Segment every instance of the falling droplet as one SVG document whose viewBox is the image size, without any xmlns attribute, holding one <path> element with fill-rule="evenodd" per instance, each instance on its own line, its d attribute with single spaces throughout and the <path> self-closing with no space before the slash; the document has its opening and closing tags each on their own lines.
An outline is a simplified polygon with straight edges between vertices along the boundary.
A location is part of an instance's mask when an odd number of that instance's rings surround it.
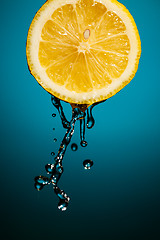
<svg viewBox="0 0 160 240">
<path fill-rule="evenodd" d="M 85 160 L 83 162 L 84 169 L 85 169 L 89 170 L 93 165 L 93 161 L 89 159 Z"/>
<path fill-rule="evenodd" d="M 71 146 L 72 151 L 77 151 L 78 147 L 77 144 L 73 143 Z"/>
<path fill-rule="evenodd" d="M 40 184 L 36 182 L 34 185 L 37 191 L 38 189 L 38 191 L 42 190 L 43 186 L 43 184 Z"/>
<path fill-rule="evenodd" d="M 57 142 L 57 138 L 54 138 L 53 141 L 56 142 Z"/>
<path fill-rule="evenodd" d="M 53 112 L 52 117 L 56 117 L 56 114 L 54 113 Z"/>
<path fill-rule="evenodd" d="M 68 205 L 68 201 L 64 200 L 65 199 L 60 199 L 59 203 L 58 204 L 58 209 L 62 210 L 60 211 L 65 211 L 67 209 Z"/>
<path fill-rule="evenodd" d="M 90 129 L 94 126 L 95 122 L 95 121 L 92 114 L 92 110 L 94 106 L 93 104 L 92 106 L 90 106 L 87 110 L 87 128 Z"/>
<path fill-rule="evenodd" d="M 56 154 L 53 152 L 51 152 L 51 155 L 54 156 Z"/>
<path fill-rule="evenodd" d="M 86 147 L 88 143 L 85 141 L 81 141 L 80 145 L 83 147 Z"/>
<path fill-rule="evenodd" d="M 94 125 L 95 122 L 93 117 L 92 114 L 92 108 L 88 109 L 87 110 L 87 128 L 91 129 Z"/>
<path fill-rule="evenodd" d="M 104 101 L 97 102 L 93 104 L 87 108 L 87 128 L 90 129 L 94 126 L 95 122 L 94 118 L 93 117 L 92 112 L 93 108 L 101 103 L 106 101 L 107 100 L 102 100 Z"/>
</svg>

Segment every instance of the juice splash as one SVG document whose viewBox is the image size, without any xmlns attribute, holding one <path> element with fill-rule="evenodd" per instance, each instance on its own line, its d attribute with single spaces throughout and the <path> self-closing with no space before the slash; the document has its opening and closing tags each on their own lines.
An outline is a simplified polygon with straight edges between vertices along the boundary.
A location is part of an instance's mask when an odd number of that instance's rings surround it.
<svg viewBox="0 0 160 240">
<path fill-rule="evenodd" d="M 51 96 L 51 101 L 54 106 L 58 111 L 61 119 L 62 124 L 65 129 L 67 129 L 64 137 L 61 143 L 60 147 L 56 156 L 54 159 L 54 163 L 45 165 L 46 172 L 51 176 L 47 177 L 43 176 L 39 176 L 35 177 L 35 187 L 38 191 L 42 190 L 44 186 L 52 184 L 55 193 L 58 197 L 59 199 L 58 208 L 63 211 L 67 209 L 68 204 L 70 200 L 66 193 L 57 186 L 59 180 L 63 172 L 63 167 L 62 165 L 64 156 L 67 148 L 70 142 L 74 132 L 75 123 L 79 120 L 80 124 L 80 139 L 81 139 L 80 143 L 82 147 L 86 147 L 87 146 L 87 142 L 85 140 L 85 130 L 86 124 L 87 128 L 91 129 L 94 125 L 95 121 L 92 114 L 93 107 L 94 107 L 100 103 L 96 103 L 90 106 L 82 105 L 72 104 L 72 118 L 70 122 L 66 119 L 61 102 L 61 100 L 53 96 Z M 84 169 L 89 169 L 93 166 L 93 161 L 88 159 L 83 162 Z M 73 143 L 70 148 L 74 151 L 76 151 L 78 147 L 77 144 Z M 55 154 L 53 151 L 51 154 L 53 157 Z M 87 118 L 87 124 L 86 123 L 85 118 Z M 55 113 L 54 116 L 55 118 Z M 54 140 L 55 141 L 56 137 Z"/>
</svg>

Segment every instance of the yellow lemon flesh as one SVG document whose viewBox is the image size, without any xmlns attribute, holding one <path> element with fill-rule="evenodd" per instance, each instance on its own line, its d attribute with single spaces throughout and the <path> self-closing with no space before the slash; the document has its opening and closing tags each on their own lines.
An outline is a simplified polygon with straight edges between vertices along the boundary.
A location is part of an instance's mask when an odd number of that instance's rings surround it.
<svg viewBox="0 0 160 240">
<path fill-rule="evenodd" d="M 30 27 L 27 40 L 27 59 L 30 70 L 32 74 L 43 88 L 53 95 L 67 102 L 81 104 L 91 104 L 109 98 L 115 94 L 131 81 L 137 71 L 141 50 L 141 46 L 140 39 L 136 25 L 132 17 L 126 8 L 116 0 L 48 0 L 37 13 L 34 18 Z"/>
</svg>

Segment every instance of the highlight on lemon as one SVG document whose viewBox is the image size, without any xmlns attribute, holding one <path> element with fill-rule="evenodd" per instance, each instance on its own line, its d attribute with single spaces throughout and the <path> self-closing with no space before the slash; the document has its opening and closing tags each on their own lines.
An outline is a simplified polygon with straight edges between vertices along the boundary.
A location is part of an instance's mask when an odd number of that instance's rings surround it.
<svg viewBox="0 0 160 240">
<path fill-rule="evenodd" d="M 29 29 L 27 40 L 27 45 L 26 49 L 28 65 L 31 73 L 42 87 L 51 94 L 61 99 L 70 103 L 85 104 L 91 104 L 109 98 L 118 92 L 132 80 L 138 68 L 139 59 L 141 54 L 141 46 L 139 34 L 133 18 L 129 12 L 122 4 L 115 0 L 48 0 L 37 13 L 34 18 Z"/>
</svg>

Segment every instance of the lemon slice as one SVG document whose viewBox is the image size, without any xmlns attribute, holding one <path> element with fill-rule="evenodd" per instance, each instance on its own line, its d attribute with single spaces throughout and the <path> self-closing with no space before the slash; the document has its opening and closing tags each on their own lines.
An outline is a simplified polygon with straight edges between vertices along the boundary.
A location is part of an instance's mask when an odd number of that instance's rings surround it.
<svg viewBox="0 0 160 240">
<path fill-rule="evenodd" d="M 36 14 L 32 22 L 28 33 L 27 44 L 27 60 L 31 73 L 43 88 L 53 95 L 67 102 L 81 104 L 91 104 L 109 98 L 119 91 L 132 80 L 137 70 L 141 51 L 141 46 L 139 34 L 135 23 L 129 11 L 121 4 L 115 0 L 48 0 Z"/>
</svg>

